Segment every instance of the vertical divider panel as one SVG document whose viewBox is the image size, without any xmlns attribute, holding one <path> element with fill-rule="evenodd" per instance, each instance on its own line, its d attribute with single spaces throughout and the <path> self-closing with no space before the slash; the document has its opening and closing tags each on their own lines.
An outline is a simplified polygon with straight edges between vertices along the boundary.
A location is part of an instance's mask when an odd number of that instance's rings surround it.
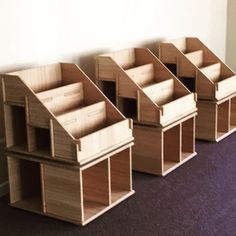
<svg viewBox="0 0 236 236">
<path fill-rule="evenodd" d="M 41 182 L 42 199 L 42 208 L 44 213 L 48 212 L 47 211 L 46 203 L 45 188 L 45 175 L 44 168 L 44 164 L 40 164 L 40 168 Z"/>
<path fill-rule="evenodd" d="M 188 120 L 183 122 L 182 125 L 182 153 L 191 153 L 195 152 L 195 124 L 195 117 L 192 118 Z"/>
</svg>

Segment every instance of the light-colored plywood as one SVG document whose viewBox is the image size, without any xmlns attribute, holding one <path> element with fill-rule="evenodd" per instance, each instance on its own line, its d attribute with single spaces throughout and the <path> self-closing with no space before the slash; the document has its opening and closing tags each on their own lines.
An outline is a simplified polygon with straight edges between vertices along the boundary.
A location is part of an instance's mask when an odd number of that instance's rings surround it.
<svg viewBox="0 0 236 236">
<path fill-rule="evenodd" d="M 188 77 L 195 78 L 196 83 L 195 90 L 198 95 L 198 99 L 212 100 L 212 101 L 216 100 L 219 101 L 235 93 L 236 93 L 236 83 L 235 73 L 221 60 L 208 48 L 198 38 L 194 38 L 186 37 L 184 41 L 183 38 L 175 40 L 170 40 L 159 44 L 160 58 L 164 63 L 171 64 L 175 64 L 177 68 L 177 77 Z M 185 49 L 187 50 L 183 50 L 184 46 L 183 48 L 179 42 L 185 42 Z"/>
<path fill-rule="evenodd" d="M 196 155 L 195 148 L 195 114 L 184 119 L 178 121 L 164 128 L 146 126 L 134 125 L 134 130 L 135 144 L 133 150 L 133 170 L 139 171 L 156 175 L 160 175 L 164 176 L 180 166 L 184 163 L 192 158 Z"/>
<path fill-rule="evenodd" d="M 195 66 L 200 67 L 201 67 L 203 63 L 203 52 L 202 50 L 198 50 L 198 51 L 191 52 L 184 55 L 187 57 L 188 61 L 189 59 Z"/>
<path fill-rule="evenodd" d="M 214 141 L 216 140 L 217 120 L 217 112 L 216 110 L 217 104 L 213 103 L 202 102 L 198 101 L 197 103 L 198 111 L 198 115 L 196 119 L 196 138 L 201 139 L 209 140 Z"/>
<path fill-rule="evenodd" d="M 125 195 L 130 191 L 132 190 L 132 175 L 130 170 L 132 169 L 131 166 L 131 158 L 132 152 L 131 154 L 131 149 L 127 149 L 123 151 L 118 153 L 119 154 L 113 155 L 110 159 L 110 165 L 111 185 L 111 202 L 113 202 Z"/>
<path fill-rule="evenodd" d="M 59 63 L 2 75 L 2 82 L 4 94 L 5 118 L 7 142 L 7 147 L 18 152 L 34 154 L 38 156 L 71 162 L 80 163 L 80 160 L 89 158 L 90 161 L 133 140 L 132 133 L 132 126 L 131 121 L 126 119 L 119 111 L 105 96 L 98 88 L 85 74 L 79 67 L 73 64 Z M 38 147 L 44 138 L 38 138 L 38 132 L 44 131 L 48 133 L 47 141 L 47 150 Z M 128 54 L 119 54 L 114 57 L 122 61 L 123 56 Z M 89 142 L 95 143 L 94 147 L 89 150 Z M 106 137 L 109 133 L 113 139 L 111 141 Z M 81 145 L 83 150 L 81 154 Z M 132 57 L 132 49 L 130 52 Z M 132 61 L 131 57 L 128 61 Z"/>
<path fill-rule="evenodd" d="M 101 62 L 112 70 L 113 70 L 113 75 L 110 75 L 110 81 L 116 82 L 116 89 L 112 94 L 111 99 L 115 100 L 117 107 L 128 117 L 134 119 L 136 123 L 164 126 L 168 125 L 177 120 L 196 111 L 196 105 L 195 96 L 188 96 L 190 92 L 164 65 L 160 60 L 156 57 L 146 48 L 131 48 L 134 50 L 135 64 L 130 63 L 128 69 L 124 66 L 129 59 L 126 53 L 132 49 L 123 50 L 124 53 L 116 59 L 115 54 L 120 55 L 120 51 L 97 56 L 96 61 L 97 68 L 96 69 L 96 80 L 98 85 L 102 84 L 101 81 L 105 81 L 100 72 L 102 69 L 100 66 Z M 124 107 L 129 99 L 136 99 L 136 107 L 132 106 L 132 112 L 128 112 Z M 183 101 L 183 105 L 181 99 L 186 96 L 184 99 L 190 101 L 190 103 Z M 173 105 L 168 103 L 175 101 L 176 100 L 180 100 Z M 183 112 L 181 111 L 184 106 L 188 106 Z M 112 80 L 114 74 L 116 74 L 116 80 Z M 166 112 L 162 112 L 165 108 Z M 163 107 L 165 104 L 167 107 Z"/>
<path fill-rule="evenodd" d="M 100 158 L 82 166 L 72 165 L 27 155 L 23 155 L 8 153 L 9 180 L 10 188 L 11 205 L 15 207 L 44 215 L 70 222 L 77 224 L 85 225 L 135 193 L 132 188 L 131 151 L 132 142 L 110 152 Z"/>
<path fill-rule="evenodd" d="M 142 87 L 143 86 L 150 83 L 155 82 L 154 70 L 154 66 L 151 62 L 150 64 L 148 64 L 137 67 L 132 68 L 125 71 L 131 79 L 133 79 L 138 85 Z"/>
<path fill-rule="evenodd" d="M 79 83 L 75 83 L 67 85 L 53 89 L 42 92 L 36 94 L 37 96 L 41 101 L 50 111 L 56 115 L 82 105 L 84 96 L 83 95 L 83 85 L 80 81 Z"/>
<path fill-rule="evenodd" d="M 59 167 L 48 165 L 43 165 L 44 173 L 43 177 L 44 179 L 46 210 L 47 213 L 65 217 L 72 220 L 81 221 L 82 223 L 81 194 L 82 189 L 80 185 L 80 172 L 75 170 L 70 170 Z"/>
</svg>

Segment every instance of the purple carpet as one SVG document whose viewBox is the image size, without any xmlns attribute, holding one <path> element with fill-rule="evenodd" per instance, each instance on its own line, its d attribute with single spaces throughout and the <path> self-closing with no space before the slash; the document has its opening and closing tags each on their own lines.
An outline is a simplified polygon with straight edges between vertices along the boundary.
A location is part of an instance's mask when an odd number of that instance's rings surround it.
<svg viewBox="0 0 236 236">
<path fill-rule="evenodd" d="M 9 207 L 7 197 L 0 198 L 0 235 L 8 236 L 31 235 L 55 236 L 66 235 L 90 236 L 95 235 L 101 236 L 106 235 L 113 236 L 117 235 L 140 236 L 158 235 L 163 236 L 175 236 L 173 235 L 188 236 L 222 236 L 227 235 L 232 236 L 236 236 L 236 134 L 234 134 L 219 143 L 197 142 L 197 149 L 198 155 L 178 169 L 163 178 L 139 173 L 134 173 L 134 187 L 136 194 L 94 221 L 84 227 L 77 226 L 56 220 Z"/>
</svg>

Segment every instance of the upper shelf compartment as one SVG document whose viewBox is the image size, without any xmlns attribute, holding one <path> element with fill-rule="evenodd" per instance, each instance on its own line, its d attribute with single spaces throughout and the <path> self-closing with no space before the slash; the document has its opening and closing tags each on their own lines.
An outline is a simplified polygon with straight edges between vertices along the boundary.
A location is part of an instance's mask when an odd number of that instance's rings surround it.
<svg viewBox="0 0 236 236">
<path fill-rule="evenodd" d="M 19 124 L 15 120 L 11 107 L 21 107 L 24 112 L 24 119 L 20 124 L 24 126 L 26 135 L 24 143 L 24 147 L 20 149 L 22 151 L 41 155 L 40 143 L 44 139 L 37 131 L 42 130 L 48 134 L 47 145 L 47 151 L 43 157 L 58 159 L 71 162 L 85 163 L 109 152 L 133 140 L 132 131 L 132 121 L 125 118 L 118 110 L 82 71 L 79 67 L 73 64 L 59 63 L 2 75 L 3 92 L 4 96 L 5 118 L 7 138 L 7 147 L 13 149 L 20 143 L 13 140 L 12 137 L 19 137 L 14 133 L 18 130 L 14 127 Z"/>
<path fill-rule="evenodd" d="M 198 95 L 198 99 L 213 100 L 220 100 L 229 96 L 236 92 L 236 77 L 234 72 L 222 61 L 207 47 L 197 38 L 191 38 L 188 37 L 166 41 L 159 44 L 159 57 L 162 62 L 168 64 L 176 64 L 176 73 L 177 77 L 182 78 L 189 78 L 188 81 L 192 78 L 192 83 L 191 87 L 195 87 L 195 91 Z"/>
<path fill-rule="evenodd" d="M 188 90 L 164 65 L 160 60 L 156 57 L 146 48 L 131 48 L 98 56 L 96 57 L 96 83 L 106 92 L 105 88 L 109 85 L 110 89 L 111 87 L 110 83 L 115 84 L 112 94 L 107 92 L 106 95 L 111 98 L 117 107 L 128 117 L 133 118 L 135 123 L 151 124 L 152 125 L 165 126 L 174 122 L 196 111 L 196 102 L 195 95 Z M 132 105 L 132 111 L 127 111 L 126 107 L 127 103 Z"/>
</svg>

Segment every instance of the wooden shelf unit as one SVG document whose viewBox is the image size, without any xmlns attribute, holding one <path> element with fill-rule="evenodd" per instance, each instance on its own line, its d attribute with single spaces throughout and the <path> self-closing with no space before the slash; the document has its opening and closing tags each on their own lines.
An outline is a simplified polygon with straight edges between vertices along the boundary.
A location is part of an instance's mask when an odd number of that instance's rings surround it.
<svg viewBox="0 0 236 236">
<path fill-rule="evenodd" d="M 218 142 L 232 133 L 236 131 L 236 95 L 232 95 L 227 98 L 223 99 L 220 101 L 208 101 L 200 100 L 197 102 L 198 110 L 198 114 L 196 122 L 196 138 L 205 140 L 214 141 Z"/>
<path fill-rule="evenodd" d="M 58 63 L 31 69 L 1 75 L 2 81 L 7 149 L 13 151 L 31 154 L 65 162 L 84 164 L 105 154 L 133 140 L 132 133 L 132 120 L 126 119 L 118 109 L 114 106 L 82 71 L 79 67 L 73 64 Z"/>
<path fill-rule="evenodd" d="M 133 119 L 135 123 L 153 125 L 166 126 L 196 111 L 196 99 L 195 94 L 190 92 L 147 48 L 131 48 L 128 49 L 97 56 L 96 59 L 96 83 L 104 92 L 125 116 Z"/>
<path fill-rule="evenodd" d="M 236 92 L 236 76 L 234 72 L 197 38 L 186 37 L 186 38 L 175 39 L 159 43 L 159 57 L 162 62 L 172 69 L 172 71 L 189 90 L 197 93 L 198 102 L 197 100 L 198 115 L 196 121 L 196 138 L 211 141 L 219 141 L 235 131 L 234 121 L 230 121 L 230 117 L 234 117 L 235 110 L 234 99 Z"/>
<path fill-rule="evenodd" d="M 198 38 L 187 37 L 183 38 L 171 40 L 159 43 L 159 57 L 162 62 L 170 67 L 173 65 L 172 68 L 176 67 L 176 74 L 178 78 L 182 78 L 190 87 L 194 87 L 199 99 L 210 100 L 216 100 L 218 101 L 231 95 L 236 92 L 236 76 L 234 72 L 221 60 L 202 42 Z"/>
<path fill-rule="evenodd" d="M 132 186 L 132 166 L 131 147 L 134 143 L 130 143 L 108 154 L 97 160 L 83 166 L 79 166 L 61 163 L 49 160 L 37 158 L 20 154 L 8 153 L 8 161 L 10 192 L 10 200 L 12 206 L 59 219 L 73 223 L 85 225 L 130 196 L 134 193 Z"/>
<path fill-rule="evenodd" d="M 135 144 L 133 150 L 133 169 L 139 171 L 148 173 L 156 175 L 160 175 L 164 176 L 195 156 L 196 155 L 195 146 L 195 115 L 191 115 L 183 119 L 163 128 L 154 127 L 141 125 L 134 125 L 134 130 Z"/>
</svg>

